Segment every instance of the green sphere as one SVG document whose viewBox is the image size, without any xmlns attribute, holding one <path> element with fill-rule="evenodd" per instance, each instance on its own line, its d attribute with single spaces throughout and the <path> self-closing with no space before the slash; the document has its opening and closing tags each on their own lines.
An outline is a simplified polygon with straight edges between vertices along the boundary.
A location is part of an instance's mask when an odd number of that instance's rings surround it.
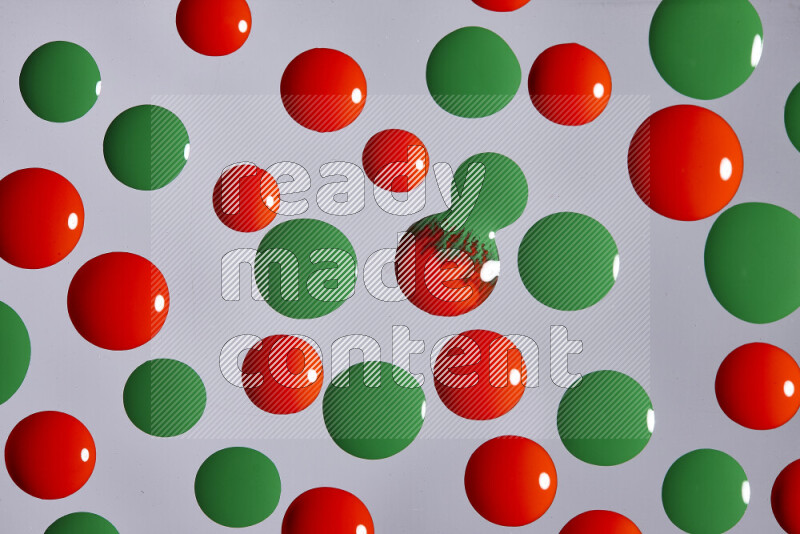
<svg viewBox="0 0 800 534">
<path fill-rule="evenodd" d="M 119 534 L 117 529 L 106 519 L 98 515 L 87 512 L 76 512 L 64 516 L 55 521 L 45 530 L 44 534 Z"/>
<path fill-rule="evenodd" d="M 22 320 L 14 310 L 4 303 L 0 301 L 0 341 L 0 380 L 0 404 L 5 403 L 19 388 L 24 380 L 30 363 L 31 347 L 28 332 Z"/>
<path fill-rule="evenodd" d="M 655 422 L 653 407 L 648 395 L 638 382 L 626 375 L 615 371 L 603 370 L 586 374 L 564 393 L 557 412 L 557 426 L 560 437 L 567 450 L 577 458 L 587 463 L 602 466 L 613 466 L 631 460 L 645 448 L 652 434 Z"/>
<path fill-rule="evenodd" d="M 195 479 L 195 495 L 199 506 L 210 519 L 219 524 L 228 527 L 248 527 L 259 523 L 271 515 L 278 505 L 281 491 L 281 483 L 279 474 L 273 462 L 263 454 L 253 449 L 242 447 L 233 447 L 220 450 L 208 457 L 199 469 Z"/>
<path fill-rule="evenodd" d="M 78 119 L 87 113 L 94 105 L 100 93 L 101 81 L 99 69 L 93 57 L 82 47 L 74 43 L 62 41 L 53 41 L 45 44 L 36 49 L 26 60 L 20 73 L 19 82 L 20 91 L 23 99 L 31 111 L 44 120 L 61 123 Z"/>
<path fill-rule="evenodd" d="M 798 151 L 800 151 L 800 83 L 798 83 L 790 93 L 785 106 L 784 115 L 784 120 L 787 134 L 791 142 Z"/>
<path fill-rule="evenodd" d="M 129 418 L 134 425 L 145 433 L 159 437 L 173 437 L 184 433 L 191 429 L 203 415 L 206 404 L 206 392 L 203 382 L 194 370 L 182 362 L 170 359 L 155 359 L 144 363 L 134 370 L 126 382 L 123 393 L 123 404 Z"/>
<path fill-rule="evenodd" d="M 673 89 L 689 97 L 706 100 L 718 98 L 732 92 L 747 80 L 760 60 L 763 43 L 763 28 L 758 14 L 749 0 L 662 0 L 655 12 L 650 26 L 649 43 L 652 59 L 660 75 Z"/>
<path fill-rule="evenodd" d="M 459 117 L 472 118 L 486 117 L 503 109 L 515 96 L 521 82 L 521 69 L 515 54 L 506 42 L 499 35 L 480 27 L 465 27 L 454 31 L 443 38 L 435 45 L 428 59 L 426 74 L 428 89 L 435 102 L 444 110 Z"/>
<path fill-rule="evenodd" d="M 682 530 L 691 534 L 720 534 L 727 531 L 737 524 L 745 513 L 750 497 L 750 486 L 744 471 L 737 461 L 725 453 L 712 449 L 700 449 L 688 453 L 678 459 L 670 468 L 665 476 L 662 488 L 662 500 L 665 512 L 674 525 Z"/>
<path fill-rule="evenodd" d="M 114 177 L 122 183 L 134 189 L 147 191 L 162 188 L 174 180 L 183 169 L 189 157 L 189 136 L 181 120 L 170 111 L 162 107 L 153 105 L 139 105 L 124 111 L 113 120 L 106 132 L 103 144 L 104 157 L 107 165 Z"/>
<path fill-rule="evenodd" d="M 747 322 L 761 324 L 777 321 L 794 312 L 800 304 L 800 219 L 788 210 L 771 204 L 761 203 L 745 203 L 731 207 L 720 215 L 711 227 L 705 246 L 705 272 L 711 291 L 722 306 L 733 315 Z"/>
<path fill-rule="evenodd" d="M 382 459 L 395 455 L 410 445 L 421 430 L 426 410 L 425 396 L 420 385 L 408 371 L 387 362 L 368 361 L 354 365 L 336 376 L 326 389 L 323 400 L 323 417 L 328 431 L 335 443 L 347 453 L 362 459 Z"/>
<path fill-rule="evenodd" d="M 546 216 L 534 224 L 525 235 L 519 247 L 518 266 L 522 281 L 529 293 L 541 303 L 558 310 L 569 311 L 585 309 L 599 302 L 613 287 L 619 271 L 619 255 L 615 241 L 603 225 L 591 217 L 579 213 L 561 212 Z"/>
<path fill-rule="evenodd" d="M 258 248 L 255 264 L 255 279 L 261 295 L 274 310 L 287 317 L 299 319 L 309 319 L 325 316 L 338 308 L 353 294 L 357 278 L 357 261 L 355 252 L 348 238 L 337 228 L 325 222 L 312 219 L 294 219 L 278 224 L 266 233 Z"/>
</svg>

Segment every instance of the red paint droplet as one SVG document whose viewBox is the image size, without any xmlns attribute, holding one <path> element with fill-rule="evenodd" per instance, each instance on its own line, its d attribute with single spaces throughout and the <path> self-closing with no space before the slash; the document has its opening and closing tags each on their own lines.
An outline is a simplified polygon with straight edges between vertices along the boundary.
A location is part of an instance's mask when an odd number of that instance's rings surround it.
<svg viewBox="0 0 800 534">
<path fill-rule="evenodd" d="M 32 414 L 18 423 L 11 432 L 6 443 L 5 454 L 6 466 L 10 476 L 19 488 L 32 496 L 42 499 L 58 499 L 66 497 L 78 491 L 89 479 L 94 469 L 96 452 L 94 442 L 90 433 L 79 420 L 65 413 L 54 411 L 46 411 Z"/>
<path fill-rule="evenodd" d="M 771 504 L 774 516 L 781 527 L 788 533 L 795 533 L 800 532 L 800 508 L 797 504 L 800 500 L 800 460 L 796 460 L 783 469 L 774 482 L 771 495 Z"/>
<path fill-rule="evenodd" d="M 306 128 L 320 132 L 329 132 L 341 129 L 353 122 L 359 115 L 364 107 L 367 96 L 367 86 L 364 74 L 357 62 L 346 54 L 337 50 L 322 48 L 316 48 L 304 52 L 293 59 L 285 69 L 281 82 L 281 98 L 288 113 L 295 121 Z"/>
<path fill-rule="evenodd" d="M 321 389 L 323 381 L 323 366 L 319 355 L 309 343 L 295 336 L 283 335 L 274 335 L 262 340 L 249 350 L 242 365 L 243 384 L 247 395 L 256 406 L 271 414 L 291 414 L 299 412 L 311 405 L 317 397 Z"/>
<path fill-rule="evenodd" d="M 730 202 L 738 189 L 742 177 L 743 157 L 741 146 L 735 133 L 725 120 L 713 112 L 701 107 L 690 105 L 677 105 L 659 110 L 641 124 L 634 135 L 629 148 L 628 165 L 630 179 L 637 194 L 652 210 L 668 218 L 686 221 L 703 219 L 718 212 Z"/>
<path fill-rule="evenodd" d="M 249 36 L 252 22 L 250 10 L 248 4 L 245 0 L 181 0 L 177 10 L 176 23 L 179 34 L 185 44 L 198 53 L 209 56 L 221 56 L 230 54 L 239 49 L 245 42 Z"/>
<path fill-rule="evenodd" d="M 459 334 L 446 343 L 436 360 L 434 367 L 435 387 L 440 398 L 447 408 L 457 415 L 468 419 L 485 420 L 497 418 L 511 410 L 519 401 L 524 393 L 527 376 L 525 363 L 519 350 L 508 338 L 494 332 L 483 330 L 473 330 Z"/>
<path fill-rule="evenodd" d="M 87 341 L 99 347 L 111 350 L 128 350 L 142 345 L 154 337 L 164 324 L 169 310 L 169 291 L 163 275 L 151 262 L 140 256 L 125 252 L 112 252 L 95 257 L 82 266 L 74 276 L 69 288 L 67 299 L 68 312 L 75 328 Z"/>
<path fill-rule="evenodd" d="M 465 487 L 468 498 L 474 509 L 483 517 L 493 523 L 504 526 L 523 526 L 535 521 L 547 511 L 554 499 L 557 486 L 556 469 L 548 453 L 538 444 L 526 438 L 515 436 L 502 436 L 488 441 L 482 445 L 473 453 L 468 462 L 465 474 Z"/>
<path fill-rule="evenodd" d="M 528 81 L 529 95 L 534 106 L 547 119 L 558 124 L 573 126 L 586 124 L 596 119 L 606 109 L 612 90 L 612 82 L 610 73 L 604 61 L 590 49 L 575 43 L 555 45 L 547 49 L 538 56 L 531 69 Z"/>
<path fill-rule="evenodd" d="M 428 172 L 429 166 L 429 160 L 426 148 L 420 139 L 412 133 L 397 129 L 390 129 L 376 133 L 366 144 L 362 158 L 366 175 L 374 184 L 383 189 L 397 193 L 404 193 L 412 190 L 423 182 Z"/>
<path fill-rule="evenodd" d="M 280 196 L 277 181 L 266 171 L 250 163 L 242 163 L 231 166 L 224 171 L 215 185 L 213 193 L 213 204 L 215 212 L 222 223 L 234 230 L 241 232 L 255 232 L 263 229 L 275 218 L 280 204 Z"/>
<path fill-rule="evenodd" d="M 281 534 L 304 534 L 316 532 L 320 533 L 324 532 L 348 534 L 374 534 L 375 530 L 371 516 L 366 506 L 354 495 L 341 489 L 325 487 L 308 490 L 296 498 L 289 506 L 283 520 Z"/>
<path fill-rule="evenodd" d="M 603 510 L 591 510 L 578 515 L 568 522 L 561 530 L 559 534 L 642 534 L 638 528 L 631 520 L 624 516 L 615 512 Z"/>
<path fill-rule="evenodd" d="M 776 428 L 788 422 L 795 414 L 800 406 L 800 368 L 790 355 L 778 347 L 764 343 L 752 343 L 741 346 L 730 353 L 721 364 L 717 373 L 715 387 L 717 399 L 721 408 L 730 419 L 741 425 L 752 429 L 763 430 Z"/>
<path fill-rule="evenodd" d="M 39 168 L 29 168 L 13 172 L 0 181 L 0 235 L 0 257 L 16 267 L 35 269 L 51 266 L 65 258 L 76 246 L 81 236 L 84 223 L 84 209 L 80 195 L 71 183 L 64 177 L 50 170 Z"/>
</svg>

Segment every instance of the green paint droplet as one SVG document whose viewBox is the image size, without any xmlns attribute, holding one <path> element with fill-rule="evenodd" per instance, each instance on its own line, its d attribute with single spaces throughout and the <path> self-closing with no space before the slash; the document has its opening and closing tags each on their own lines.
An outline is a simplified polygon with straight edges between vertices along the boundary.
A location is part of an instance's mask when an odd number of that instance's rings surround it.
<svg viewBox="0 0 800 534">
<path fill-rule="evenodd" d="M 22 320 L 14 310 L 4 303 L 0 301 L 0 404 L 5 403 L 20 387 L 26 375 L 30 363 L 31 347 L 28 332 Z"/>
<path fill-rule="evenodd" d="M 206 404 L 206 392 L 203 382 L 192 368 L 181 362 L 169 359 L 156 359 L 141 364 L 128 378 L 123 393 L 123 402 L 128 417 L 135 426 L 147 434 L 159 437 L 170 437 L 182 434 L 191 429 L 203 415 Z"/>
<path fill-rule="evenodd" d="M 351 455 L 365 459 L 382 459 L 395 455 L 410 445 L 419 433 L 424 420 L 426 405 L 424 392 L 412 375 L 403 369 L 387 362 L 368 361 L 354 365 L 334 378 L 326 390 L 323 400 L 323 417 L 329 433 L 338 446 Z"/>
<path fill-rule="evenodd" d="M 791 92 L 787 100 L 785 107 L 784 120 L 787 133 L 790 140 L 796 149 L 800 152 L 800 82 Z"/>
<path fill-rule="evenodd" d="M 259 523 L 271 515 L 278 505 L 281 491 L 281 483 L 278 471 L 273 462 L 263 454 L 253 449 L 242 447 L 233 447 L 220 450 L 208 457 L 199 469 L 195 479 L 195 495 L 199 506 L 210 519 L 221 525 L 229 527 L 247 527 Z"/>
<path fill-rule="evenodd" d="M 22 68 L 19 79 L 20 92 L 27 106 L 40 118 L 53 122 L 67 122 L 80 118 L 92 108 L 100 92 L 100 74 L 97 64 L 88 51 L 73 42 L 55 41 L 43 45 L 35 50 L 27 59 Z"/>
<path fill-rule="evenodd" d="M 590 217 L 578 213 L 562 212 L 550 215 L 540 220 L 531 227 L 521 242 L 518 257 L 518 265 L 521 278 L 525 286 L 532 296 L 542 303 L 554 309 L 569 311 L 584 309 L 598 303 L 613 287 L 619 270 L 619 254 L 614 239 L 602 224 Z"/>
<path fill-rule="evenodd" d="M 732 92 L 747 80 L 760 60 L 763 43 L 763 29 L 758 13 L 748 0 L 663 0 L 656 10 L 651 23 L 649 38 L 651 56 L 660 75 L 673 89 L 689 97 L 706 100 L 718 98 Z"/>
<path fill-rule="evenodd" d="M 96 514 L 85 512 L 75 512 L 59 518 L 46 529 L 44 534 L 119 534 L 117 529 L 106 519 Z"/>
<path fill-rule="evenodd" d="M 745 513 L 750 496 L 750 489 L 745 472 L 735 459 L 720 451 L 712 449 L 700 449 L 688 453 L 678 459 L 670 468 L 665 477 L 662 488 L 662 500 L 665 511 L 671 521 L 679 528 L 691 534 L 720 534 L 727 531 L 737 524 Z"/>
<path fill-rule="evenodd" d="M 459 117 L 472 118 L 486 117 L 503 109 L 515 96 L 521 82 L 521 69 L 514 52 L 500 36 L 486 29 L 478 27 L 464 27 L 447 35 L 439 41 L 432 51 L 427 64 L 426 77 L 429 91 L 438 105 L 448 112 Z"/>
<path fill-rule="evenodd" d="M 800 219 L 788 210 L 774 205 L 763 203 L 745 203 L 734 206 L 722 213 L 714 223 L 707 238 L 705 250 L 705 272 L 711 291 L 724 308 L 738 318 L 751 323 L 763 324 L 779 320 L 794 312 L 800 305 Z"/>
<path fill-rule="evenodd" d="M 585 375 L 565 392 L 559 405 L 557 416 L 558 432 L 565 447 L 578 459 L 593 465 L 612 466 L 629 461 L 643 450 L 651 437 L 655 422 L 653 407 L 648 395 L 638 382 L 626 375 L 615 371 L 596 371 Z"/>
<path fill-rule="evenodd" d="M 342 232 L 328 223 L 311 219 L 297 219 L 284 222 L 274 227 L 263 237 L 258 249 L 255 265 L 257 285 L 262 296 L 273 309 L 285 316 L 298 319 L 318 318 L 328 314 L 340 307 L 353 293 L 357 278 L 357 260 L 352 244 Z"/>
<path fill-rule="evenodd" d="M 164 187 L 175 179 L 184 167 L 188 159 L 190 150 L 188 133 L 180 119 L 169 110 L 155 105 L 139 105 L 124 111 L 113 120 L 106 132 L 103 144 L 104 157 L 109 170 L 121 183 L 138 190 L 154 190 Z"/>
</svg>

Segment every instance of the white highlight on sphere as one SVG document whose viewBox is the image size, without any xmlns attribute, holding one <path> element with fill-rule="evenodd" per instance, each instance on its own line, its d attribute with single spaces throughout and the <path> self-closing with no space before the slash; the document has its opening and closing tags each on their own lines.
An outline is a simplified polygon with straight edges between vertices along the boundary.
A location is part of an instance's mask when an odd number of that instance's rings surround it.
<svg viewBox="0 0 800 534">
<path fill-rule="evenodd" d="M 612 275 L 614 280 L 616 281 L 618 277 L 620 266 L 620 259 L 619 254 L 616 254 L 613 260 L 612 271 Z"/>
<path fill-rule="evenodd" d="M 794 395 L 795 391 L 795 387 L 792 381 L 788 380 L 784 382 L 783 389 L 784 393 L 786 397 L 791 397 Z"/>
<path fill-rule="evenodd" d="M 358 525 L 356 528 L 356 534 L 368 534 L 368 532 L 367 528 L 363 525 Z"/>
<path fill-rule="evenodd" d="M 746 505 L 749 504 L 751 494 L 751 490 L 750 486 L 749 481 L 745 480 L 742 484 L 741 492 L 743 501 Z"/>
<path fill-rule="evenodd" d="M 604 86 L 600 83 L 596 83 L 593 88 L 593 93 L 595 97 L 599 99 L 603 97 L 605 90 L 604 91 Z"/>
<path fill-rule="evenodd" d="M 188 160 L 189 159 L 190 151 L 190 144 L 187 143 L 185 146 L 184 151 L 184 156 L 185 160 Z"/>
<path fill-rule="evenodd" d="M 415 164 L 416 169 L 421 171 L 422 170 L 424 169 L 424 163 L 422 159 L 418 159 Z"/>
<path fill-rule="evenodd" d="M 496 235 L 495 232 L 491 231 L 490 233 L 489 231 L 489 239 L 495 239 Z"/>
<path fill-rule="evenodd" d="M 248 28 L 248 23 L 244 20 L 240 20 L 238 24 L 238 30 L 242 33 L 246 33 L 246 32 Z"/>
<path fill-rule="evenodd" d="M 83 462 L 87 462 L 89 460 L 90 456 L 89 450 L 85 448 L 84 447 L 81 451 L 80 455 L 81 459 Z"/>
<path fill-rule="evenodd" d="M 547 490 L 550 486 L 551 482 L 551 480 L 548 474 L 544 472 L 542 472 L 539 476 L 539 480 L 538 480 L 540 488 L 543 490 Z"/>
<path fill-rule="evenodd" d="M 265 202 L 267 207 L 271 208 L 274 204 L 274 199 L 271 195 L 267 196 L 267 197 Z"/>
<path fill-rule="evenodd" d="M 77 228 L 79 220 L 78 219 L 78 215 L 75 213 L 70 213 L 68 217 L 68 227 L 70 230 L 74 230 Z"/>
<path fill-rule="evenodd" d="M 757 34 L 754 38 L 751 53 L 751 66 L 755 68 L 759 64 L 760 60 L 763 50 L 763 41 L 761 36 Z"/>
<path fill-rule="evenodd" d="M 165 304 L 165 300 L 163 296 L 159 294 L 155 298 L 154 305 L 156 312 L 160 312 L 164 310 Z"/>
<path fill-rule="evenodd" d="M 353 103 L 357 104 L 361 102 L 362 98 L 362 93 L 360 89 L 356 88 L 352 90 L 351 98 L 353 102 Z"/>
<path fill-rule="evenodd" d="M 480 277 L 483 282 L 489 282 L 499 276 L 500 268 L 500 262 L 495 260 L 488 260 L 482 267 L 480 273 Z"/>
<path fill-rule="evenodd" d="M 655 417 L 654 410 L 652 409 L 648 409 L 647 411 L 646 420 L 648 431 L 652 434 L 654 430 L 655 424 Z"/>
<path fill-rule="evenodd" d="M 97 96 L 99 96 L 101 92 L 102 81 L 98 81 L 96 84 L 96 89 L 95 87 L 96 95 Z"/>
<path fill-rule="evenodd" d="M 723 181 L 729 180 L 732 175 L 733 170 L 732 163 L 730 159 L 726 157 L 721 159 L 719 170 L 720 176 Z"/>
<path fill-rule="evenodd" d="M 521 374 L 519 370 L 517 369 L 512 369 L 509 374 L 509 380 L 512 386 L 518 386 L 521 380 Z"/>
<path fill-rule="evenodd" d="M 424 419 L 426 415 L 426 403 L 424 400 L 421 407 L 421 417 Z"/>
<path fill-rule="evenodd" d="M 308 381 L 312 383 L 316 381 L 318 377 L 317 373 L 314 369 L 310 369 L 307 374 Z"/>
</svg>

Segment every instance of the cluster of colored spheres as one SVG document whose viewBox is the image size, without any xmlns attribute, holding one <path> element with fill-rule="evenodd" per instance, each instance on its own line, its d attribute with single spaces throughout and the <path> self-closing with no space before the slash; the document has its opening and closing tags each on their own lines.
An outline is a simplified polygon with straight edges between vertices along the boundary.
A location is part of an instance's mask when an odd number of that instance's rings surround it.
<svg viewBox="0 0 800 534">
<path fill-rule="evenodd" d="M 771 323 L 792 314 L 800 304 L 800 219 L 788 210 L 766 203 L 744 203 L 728 208 L 743 178 L 744 155 L 736 133 L 720 115 L 693 103 L 656 110 L 632 135 L 627 162 L 633 192 L 655 213 L 676 221 L 698 221 L 718 214 L 706 239 L 704 262 L 709 288 L 722 307 L 738 319 L 755 324 Z M 495 233 L 518 220 L 527 206 L 528 182 L 521 168 L 505 155 L 489 152 L 468 157 L 455 171 L 449 209 L 413 223 L 396 249 L 395 266 L 398 286 L 414 307 L 433 315 L 458 316 L 477 308 L 489 297 L 498 280 L 500 263 Z M 745 82 L 759 63 L 764 39 L 760 18 L 748 0 L 662 0 L 651 21 L 649 46 L 655 68 L 667 84 L 686 97 L 707 101 L 729 94 Z M 345 235 L 331 224 L 311 219 L 294 219 L 273 226 L 260 241 L 254 269 L 258 289 L 270 307 L 287 318 L 312 319 L 332 313 L 354 292 L 357 274 L 355 250 Z M 67 291 L 67 311 L 77 333 L 94 346 L 117 352 L 147 344 L 164 326 L 171 303 L 165 276 L 144 256 L 115 250 L 87 260 L 75 273 Z M 410 446 L 422 429 L 428 401 L 413 374 L 385 361 L 364 361 L 334 376 L 321 397 L 324 423 L 334 443 L 355 458 L 374 460 L 392 457 Z M 612 289 L 620 273 L 620 254 L 612 235 L 598 220 L 580 213 L 558 212 L 539 219 L 518 245 L 518 271 L 525 288 L 539 303 L 559 311 L 579 311 L 598 304 Z M 654 431 L 655 413 L 646 390 L 630 376 L 611 370 L 589 372 L 563 394 L 556 415 L 561 444 L 578 460 L 595 466 L 616 466 L 643 452 Z M 49 169 L 25 168 L 0 179 L 0 228 L 15 228 L 0 235 L 0 258 L 17 268 L 42 269 L 59 263 L 77 247 L 86 221 L 81 196 L 68 179 Z M 427 86 L 435 104 L 451 115 L 474 120 L 501 112 L 517 96 L 522 74 L 516 54 L 499 35 L 482 27 L 464 27 L 445 36 L 431 50 L 426 69 Z M 528 372 L 523 354 L 508 337 L 485 330 L 471 330 L 450 338 L 435 358 L 434 382 L 439 401 L 456 417 L 478 421 L 500 418 L 517 406 L 525 391 Z M 481 444 L 465 462 L 464 490 L 476 514 L 497 525 L 522 527 L 542 517 L 555 499 L 558 483 L 556 467 L 544 447 L 522 436 L 500 436 Z M 56 410 L 32 413 L 17 424 L 6 441 L 5 462 L 10 477 L 21 490 L 40 499 L 61 499 L 78 491 L 91 478 L 97 454 L 91 433 L 78 419 Z M 750 343 L 733 350 L 719 366 L 714 389 L 720 408 L 731 420 L 748 429 L 769 430 L 789 422 L 800 406 L 800 368 L 789 353 L 768 343 Z M 665 473 L 661 502 L 670 521 L 689 534 L 722 534 L 740 521 L 750 500 L 750 484 L 739 462 L 720 450 L 697 449 L 679 458 Z M 150 192 L 167 186 L 181 173 L 191 154 L 187 129 L 174 113 L 157 105 L 139 105 L 121 112 L 106 129 L 102 151 L 110 174 L 130 189 Z M 279 85 L 283 107 L 296 124 L 316 132 L 337 132 L 354 122 L 366 107 L 367 79 L 357 61 L 339 50 L 316 48 L 298 54 L 286 67 Z M 612 82 L 608 66 L 595 52 L 574 42 L 547 47 L 533 62 L 528 75 L 528 96 L 537 112 L 554 125 L 576 127 L 599 120 L 611 100 Z M 197 469 L 194 486 L 198 506 L 213 522 L 230 527 L 255 526 L 276 511 L 281 495 L 281 477 L 272 459 L 249 447 L 229 447 L 213 453 Z M 273 334 L 249 348 L 241 369 L 245 393 L 255 407 L 269 414 L 296 414 L 312 406 L 322 391 L 324 370 L 319 352 L 302 337 Z M 185 434 L 201 420 L 207 403 L 205 383 L 191 367 L 176 359 L 148 360 L 133 371 L 121 392 L 124 409 L 135 428 L 163 439 Z M 38 47 L 23 64 L 18 82 L 23 101 L 34 114 L 49 122 L 72 122 L 90 111 L 101 92 L 100 70 L 89 52 L 75 43 L 56 41 Z M 277 179 L 253 163 L 239 163 L 224 170 L 212 190 L 212 207 L 223 225 L 240 233 L 267 229 L 282 207 Z M 190 49 L 205 56 L 226 56 L 244 46 L 253 26 L 246 0 L 181 0 L 175 17 L 179 36 Z M 423 141 L 406 130 L 386 129 L 364 143 L 363 171 L 378 189 L 406 194 L 423 184 L 432 163 Z M 376 530 L 370 512 L 358 497 L 342 489 L 319 486 L 297 496 L 285 512 L 282 533 L 325 532 L 371 534 Z M 31 343 L 25 324 L 13 309 L 0 302 L 0 404 L 8 400 L 22 384 L 31 360 Z M 783 530 L 800 533 L 800 459 L 779 473 L 772 490 L 772 511 Z M 590 510 L 571 519 L 560 533 L 639 533 L 632 520 L 609 510 Z M 78 511 L 54 521 L 46 533 L 112 534 L 116 527 L 98 515 Z M 784 120 L 789 140 L 800 152 L 800 83 L 788 96 Z M 529 0 L 472 0 L 487 11 L 510 12 L 524 7 Z M 313 265 L 329 261 L 338 265 L 334 287 Z M 311 260 L 284 270 L 282 253 Z"/>
</svg>

